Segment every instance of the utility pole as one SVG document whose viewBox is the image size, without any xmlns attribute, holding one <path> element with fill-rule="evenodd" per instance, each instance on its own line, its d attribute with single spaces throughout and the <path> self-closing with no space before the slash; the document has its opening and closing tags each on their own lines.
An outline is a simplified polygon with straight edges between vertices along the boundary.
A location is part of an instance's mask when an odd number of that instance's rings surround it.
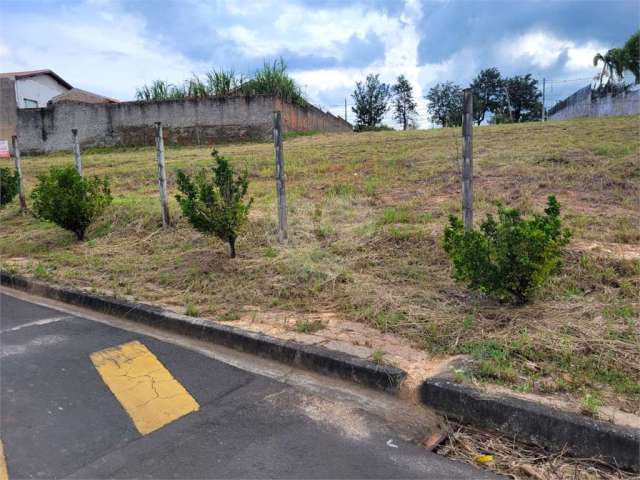
<svg viewBox="0 0 640 480">
<path fill-rule="evenodd" d="M 545 99 L 546 93 L 546 78 L 543 77 L 542 96 L 542 122 L 546 121 Z"/>
<path fill-rule="evenodd" d="M 473 95 L 471 89 L 465 89 L 463 95 L 463 126 L 462 130 L 463 136 L 463 161 L 462 184 L 463 224 L 466 232 L 473 230 L 473 162 L 472 158 L 473 154 L 472 142 L 473 126 Z"/>
<path fill-rule="evenodd" d="M 76 168 L 81 177 L 82 175 L 82 165 L 80 147 L 78 137 L 78 129 L 72 129 L 73 146 L 73 150 Z"/>
<path fill-rule="evenodd" d="M 347 116 L 347 99 L 345 96 L 344 103 L 344 108 L 345 118 L 344 116 L 345 121 L 348 121 Z"/>
</svg>

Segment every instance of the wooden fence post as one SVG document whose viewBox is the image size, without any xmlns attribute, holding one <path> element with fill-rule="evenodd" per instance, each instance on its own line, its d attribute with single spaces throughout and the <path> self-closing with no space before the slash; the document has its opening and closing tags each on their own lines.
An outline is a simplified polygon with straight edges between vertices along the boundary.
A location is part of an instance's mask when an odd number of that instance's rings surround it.
<svg viewBox="0 0 640 480">
<path fill-rule="evenodd" d="M 163 227 L 168 227 L 170 223 L 167 192 L 167 186 L 166 171 L 164 153 L 163 131 L 161 122 L 155 122 L 155 129 L 156 157 L 157 162 L 158 178 Z"/>
<path fill-rule="evenodd" d="M 75 162 L 75 166 L 81 177 L 82 175 L 82 163 L 81 156 L 80 147 L 78 139 L 78 129 L 72 129 L 73 146 L 73 150 Z"/>
<path fill-rule="evenodd" d="M 18 142 L 18 137 L 14 135 L 12 138 L 12 146 L 14 153 L 15 167 L 19 177 L 19 188 L 18 192 L 20 205 L 20 209 L 22 213 L 26 213 L 27 209 L 26 199 L 24 189 L 23 175 L 22 173 L 20 152 Z"/>
<path fill-rule="evenodd" d="M 463 215 L 464 231 L 469 231 L 473 229 L 473 150 L 472 141 L 473 119 L 473 97 L 471 89 L 465 89 L 463 103 L 463 127 L 462 131 L 464 140 L 463 151 L 462 192 Z"/>
<path fill-rule="evenodd" d="M 275 152 L 276 170 L 275 176 L 277 193 L 278 209 L 278 238 L 280 243 L 285 243 L 288 237 L 287 228 L 286 195 L 285 194 L 285 184 L 282 129 L 281 115 L 281 111 L 275 111 L 273 117 L 273 131 Z"/>
</svg>

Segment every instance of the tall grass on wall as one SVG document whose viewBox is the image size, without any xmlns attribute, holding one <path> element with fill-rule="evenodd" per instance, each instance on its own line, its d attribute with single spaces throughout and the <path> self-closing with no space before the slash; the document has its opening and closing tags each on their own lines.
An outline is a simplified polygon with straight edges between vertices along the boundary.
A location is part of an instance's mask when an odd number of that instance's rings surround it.
<svg viewBox="0 0 640 480">
<path fill-rule="evenodd" d="M 206 73 L 204 79 L 195 74 L 180 85 L 175 85 L 163 80 L 157 80 L 148 85 L 144 85 L 136 90 L 135 96 L 138 101 L 151 101 L 190 98 L 206 98 L 219 96 L 248 95 L 264 94 L 277 95 L 287 101 L 304 107 L 307 103 L 300 87 L 287 73 L 287 65 L 283 59 L 279 58 L 271 63 L 267 62 L 251 76 L 245 76 L 237 73 L 233 70 L 212 70 Z"/>
</svg>

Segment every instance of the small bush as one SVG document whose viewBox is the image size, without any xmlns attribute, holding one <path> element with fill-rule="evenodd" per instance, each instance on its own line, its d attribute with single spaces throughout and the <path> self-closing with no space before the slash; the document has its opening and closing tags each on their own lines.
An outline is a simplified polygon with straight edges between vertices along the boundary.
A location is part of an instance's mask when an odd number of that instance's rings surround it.
<svg viewBox="0 0 640 480">
<path fill-rule="evenodd" d="M 11 202 L 18 193 L 19 185 L 19 175 L 17 171 L 11 172 L 11 169 L 4 167 L 0 169 L 0 209 Z"/>
<path fill-rule="evenodd" d="M 52 167 L 48 173 L 38 176 L 38 182 L 31 195 L 33 202 L 33 211 L 36 217 L 52 222 L 65 229 L 72 231 L 76 236 L 78 240 L 83 240 L 86 230 L 93 221 L 102 214 L 112 200 L 108 179 L 95 176 L 91 178 L 83 178 L 72 165 L 64 168 Z"/>
<path fill-rule="evenodd" d="M 546 280 L 559 266 L 562 247 L 568 243 L 570 236 L 569 230 L 561 230 L 560 206 L 554 196 L 549 196 L 545 215 L 536 215 L 531 219 L 522 219 L 519 210 L 499 207 L 498 222 L 489 214 L 478 231 L 474 230 L 465 233 L 462 221 L 456 217 L 450 215 L 450 224 L 444 230 L 444 248 L 453 262 L 455 279 L 467 283 L 470 288 L 479 291 L 503 301 L 510 301 L 520 304 L 525 303 L 536 288 L 543 284 Z"/>
<path fill-rule="evenodd" d="M 197 308 L 193 303 L 189 302 L 186 304 L 185 311 L 185 315 L 193 317 L 197 317 L 199 316 L 199 312 Z"/>
<path fill-rule="evenodd" d="M 235 243 L 239 232 L 248 219 L 248 214 L 253 198 L 244 204 L 243 199 L 247 192 L 248 186 L 247 171 L 236 177 L 233 169 L 228 162 L 214 150 L 212 155 L 216 161 L 216 165 L 211 167 L 213 176 L 210 180 L 203 168 L 193 179 L 181 170 L 177 171 L 177 182 L 180 193 L 176 197 L 184 215 L 195 229 L 205 234 L 213 234 L 222 240 L 228 242 L 231 259 L 236 257 Z"/>
</svg>

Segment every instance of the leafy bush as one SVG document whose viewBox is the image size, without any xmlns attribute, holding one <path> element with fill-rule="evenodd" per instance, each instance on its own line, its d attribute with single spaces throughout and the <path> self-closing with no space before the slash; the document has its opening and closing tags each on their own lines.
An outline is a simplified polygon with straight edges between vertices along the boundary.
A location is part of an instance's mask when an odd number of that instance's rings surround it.
<svg viewBox="0 0 640 480">
<path fill-rule="evenodd" d="M 86 230 L 93 220 L 101 215 L 112 200 L 108 179 L 95 176 L 91 178 L 83 178 L 73 166 L 60 168 L 52 167 L 48 173 L 38 176 L 38 183 L 31 195 L 33 202 L 33 210 L 36 217 L 52 222 L 74 233 L 78 240 L 83 240 Z"/>
<path fill-rule="evenodd" d="M 19 189 L 19 175 L 17 171 L 11 172 L 11 169 L 4 167 L 0 169 L 0 208 L 11 202 L 17 194 Z"/>
<path fill-rule="evenodd" d="M 467 283 L 470 288 L 494 297 L 501 301 L 512 301 L 519 304 L 525 303 L 536 288 L 543 284 L 548 277 L 559 267 L 562 247 L 569 243 L 570 231 L 561 229 L 560 206 L 554 196 L 549 196 L 545 215 L 534 215 L 532 219 L 522 219 L 519 210 L 500 207 L 497 222 L 490 213 L 480 227 L 480 231 L 474 230 L 465 233 L 462 221 L 456 217 L 450 216 L 450 224 L 444 230 L 444 248 L 453 262 L 455 279 Z"/>
<path fill-rule="evenodd" d="M 249 211 L 253 198 L 244 204 L 243 200 L 248 188 L 248 180 L 246 172 L 236 177 L 233 169 L 228 162 L 215 150 L 211 153 L 217 164 L 211 167 L 213 175 L 211 179 L 207 176 L 206 170 L 202 169 L 193 179 L 181 170 L 177 171 L 177 182 L 180 193 L 176 197 L 184 215 L 195 229 L 205 234 L 213 234 L 222 240 L 228 242 L 231 259 L 236 257 L 235 243 L 240 230 L 247 220 Z"/>
</svg>

